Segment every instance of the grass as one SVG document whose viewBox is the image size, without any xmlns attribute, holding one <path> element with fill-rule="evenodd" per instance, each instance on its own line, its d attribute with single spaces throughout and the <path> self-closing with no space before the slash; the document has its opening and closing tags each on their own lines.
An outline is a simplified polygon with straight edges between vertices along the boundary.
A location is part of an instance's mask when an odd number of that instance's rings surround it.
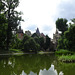
<svg viewBox="0 0 75 75">
<path fill-rule="evenodd" d="M 13 53 L 24 53 L 19 49 L 10 49 L 9 51 Z"/>
<path fill-rule="evenodd" d="M 60 61 L 68 63 L 75 62 L 75 54 L 73 55 L 63 55 L 59 57 L 59 59 Z"/>
<path fill-rule="evenodd" d="M 17 49 L 9 49 L 8 51 L 4 50 L 0 51 L 0 54 L 12 54 L 19 53 L 23 53 L 21 50 Z"/>
<path fill-rule="evenodd" d="M 64 55 L 73 54 L 73 52 L 66 50 L 62 49 L 55 52 L 57 55 Z"/>
<path fill-rule="evenodd" d="M 70 63 L 71 63 L 75 62 L 75 53 L 67 50 L 62 49 L 60 50 L 55 52 L 55 53 L 58 57 L 59 60 L 63 62 Z"/>
</svg>

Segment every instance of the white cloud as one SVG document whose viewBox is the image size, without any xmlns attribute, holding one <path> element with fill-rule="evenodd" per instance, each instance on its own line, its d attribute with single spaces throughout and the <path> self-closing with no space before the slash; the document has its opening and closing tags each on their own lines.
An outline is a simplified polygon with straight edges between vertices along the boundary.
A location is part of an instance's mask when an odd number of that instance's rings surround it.
<svg viewBox="0 0 75 75">
<path fill-rule="evenodd" d="M 70 1 L 70 5 L 73 4 L 73 0 L 20 0 L 20 4 L 18 8 L 17 9 L 18 11 L 22 11 L 23 13 L 23 15 L 22 16 L 25 21 L 26 22 L 22 22 L 21 25 L 24 31 L 27 30 L 31 30 L 33 33 L 37 27 L 39 28 L 40 32 L 44 32 L 42 33 L 47 34 L 52 38 L 52 36 L 55 31 L 55 22 L 58 17 L 65 17 L 66 16 L 67 18 L 68 14 L 67 16 L 63 13 L 61 12 L 64 11 L 65 13 L 65 8 L 67 8 L 63 6 L 65 5 L 66 7 L 66 3 L 69 3 Z"/>
</svg>

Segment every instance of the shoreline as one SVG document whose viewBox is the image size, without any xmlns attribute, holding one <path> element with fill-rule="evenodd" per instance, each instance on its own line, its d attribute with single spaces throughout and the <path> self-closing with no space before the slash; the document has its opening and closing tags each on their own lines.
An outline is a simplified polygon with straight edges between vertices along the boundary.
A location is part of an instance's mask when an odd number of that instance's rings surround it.
<svg viewBox="0 0 75 75">
<path fill-rule="evenodd" d="M 33 53 L 35 52 L 26 53 L 20 52 L 22 53 L 18 52 L 14 53 L 10 52 L 12 53 L 0 53 L 0 57 L 2 55 L 19 55 L 30 54 L 54 54 L 54 52 L 43 52 Z"/>
</svg>

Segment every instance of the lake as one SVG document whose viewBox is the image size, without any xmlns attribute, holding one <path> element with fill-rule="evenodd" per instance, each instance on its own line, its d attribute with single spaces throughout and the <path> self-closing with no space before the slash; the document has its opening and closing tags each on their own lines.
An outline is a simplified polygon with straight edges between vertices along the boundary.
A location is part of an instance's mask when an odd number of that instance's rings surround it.
<svg viewBox="0 0 75 75">
<path fill-rule="evenodd" d="M 0 55 L 0 75 L 59 75 L 60 72 L 60 75 L 75 75 L 75 63 L 63 63 L 59 61 L 58 62 L 58 57 L 53 54 L 26 54 L 22 55 Z"/>
</svg>

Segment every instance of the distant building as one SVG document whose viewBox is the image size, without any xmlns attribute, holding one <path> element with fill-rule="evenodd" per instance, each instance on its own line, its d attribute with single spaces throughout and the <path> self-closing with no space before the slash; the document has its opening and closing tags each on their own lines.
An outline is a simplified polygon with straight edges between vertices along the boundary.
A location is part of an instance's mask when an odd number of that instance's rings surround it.
<svg viewBox="0 0 75 75">
<path fill-rule="evenodd" d="M 55 34 L 53 34 L 53 38 L 52 41 L 54 45 L 55 50 L 56 49 L 58 42 L 59 37 L 60 39 L 60 32 L 59 34 L 58 30 L 57 28 Z"/>
<path fill-rule="evenodd" d="M 42 37 L 46 38 L 46 36 L 42 33 L 41 32 L 40 37 Z"/>
<path fill-rule="evenodd" d="M 17 32 L 17 35 L 18 39 L 22 40 L 23 38 L 23 34 L 24 36 L 23 29 L 22 31 L 21 26 L 19 26 L 19 28 Z"/>
<path fill-rule="evenodd" d="M 28 30 L 29 31 L 25 31 L 25 34 L 29 36 L 31 36 L 31 32 Z"/>
<path fill-rule="evenodd" d="M 39 37 L 40 35 L 40 33 L 39 28 L 37 28 L 36 33 Z"/>
</svg>

